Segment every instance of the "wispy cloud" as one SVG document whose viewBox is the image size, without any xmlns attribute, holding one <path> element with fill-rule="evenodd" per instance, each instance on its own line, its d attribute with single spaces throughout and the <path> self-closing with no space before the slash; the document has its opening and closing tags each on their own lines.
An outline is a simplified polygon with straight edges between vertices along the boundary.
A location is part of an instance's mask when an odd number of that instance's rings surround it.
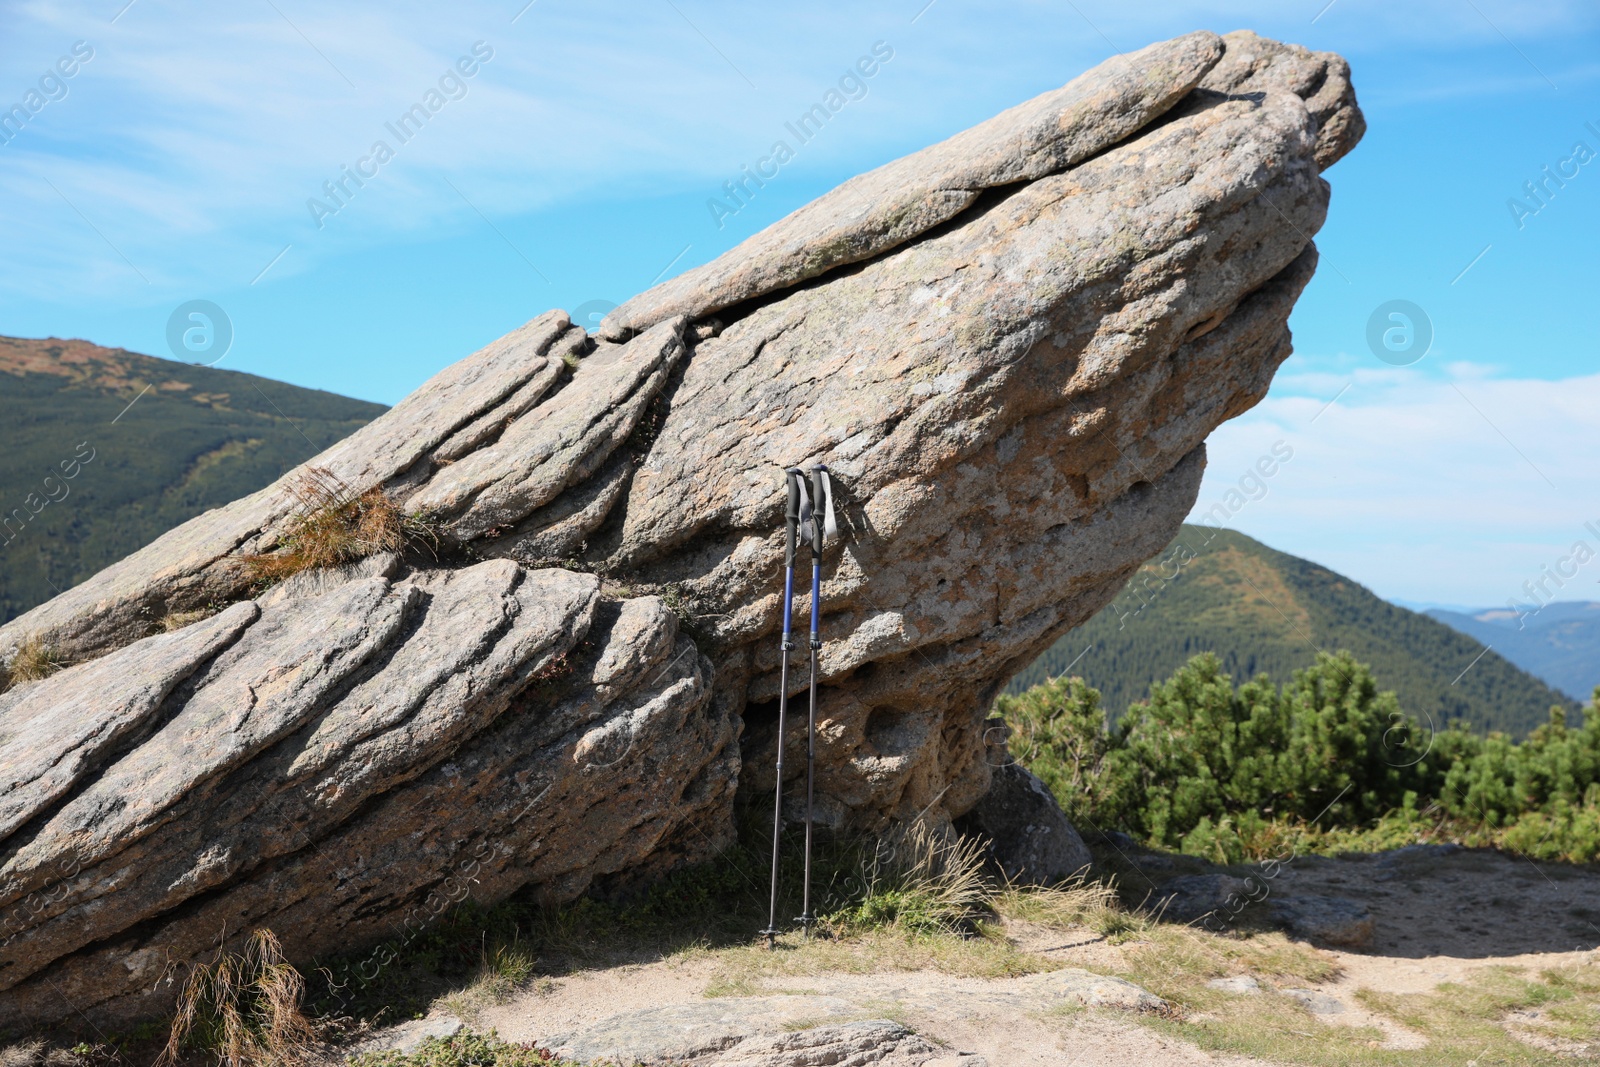
<svg viewBox="0 0 1600 1067">
<path fill-rule="evenodd" d="M 296 243 L 280 272 L 301 271 L 339 241 L 380 245 L 393 236 L 468 225 L 467 210 L 437 177 L 471 173 L 475 202 L 491 215 L 524 213 L 614 190 L 682 188 L 717 182 L 740 162 L 768 148 L 777 128 L 878 36 L 918 59 L 895 66 L 899 92 L 876 86 L 873 108 L 808 157 L 808 166 L 885 159 L 992 113 L 995 101 L 974 97 L 971 40 L 992 25 L 992 11 L 959 1 L 936 6 L 912 25 L 917 6 L 868 12 L 841 3 L 765 13 L 724 1 L 531 7 L 478 0 L 449 6 L 361 1 L 331 6 L 288 0 L 238 7 L 189 2 L 135 5 L 113 23 L 106 3 L 33 1 L 14 6 L 0 54 L 0 95 L 17 92 L 75 39 L 92 41 L 98 56 L 62 100 L 8 147 L 0 175 L 0 220 L 24 262 L 0 262 L 0 284 L 39 295 L 61 286 L 58 259 L 117 289 L 123 273 L 60 221 L 45 176 L 97 218 L 155 281 L 254 274 L 265 253 Z M 1018 3 L 1006 16 L 1015 61 L 983 71 L 986 88 L 1000 82 L 1007 103 L 1050 87 L 1107 55 L 1107 39 L 1126 50 L 1200 25 L 1250 25 L 1295 40 L 1310 32 L 1309 14 L 1277 2 L 1228 3 L 1177 0 L 1138 6 L 1081 0 L 1081 18 L 1040 3 Z M 497 54 L 464 100 L 418 138 L 339 237 L 308 241 L 306 199 L 368 148 L 383 128 L 477 39 L 489 42 Z M 1374 47 L 1442 49 L 1451 41 L 1502 43 L 1480 19 L 1459 19 L 1455 0 L 1403 4 L 1343 0 L 1316 28 L 1357 34 Z M 1517 40 L 1594 20 L 1575 0 L 1512 4 L 1479 0 L 1487 17 Z"/>
<path fill-rule="evenodd" d="M 726 171 L 726 145 L 743 131 L 765 147 L 781 100 L 812 95 L 816 83 L 794 66 L 764 67 L 772 39 L 752 50 L 750 20 L 685 11 L 749 63 L 763 62 L 769 93 L 759 97 L 717 60 L 705 62 L 703 40 L 672 11 L 595 13 L 535 7 L 513 26 L 497 4 L 469 4 L 450 8 L 352 5 L 330 8 L 281 3 L 284 19 L 270 8 L 137 7 L 112 26 L 86 5 L 25 6 L 6 66 L 20 94 L 34 66 L 45 67 L 75 39 L 91 40 L 98 53 L 63 100 L 5 149 L 7 166 L 0 175 L 0 220 L 23 248 L 58 247 L 69 231 L 51 214 L 45 176 L 120 223 L 127 243 L 176 275 L 187 266 L 199 275 L 303 236 L 310 222 L 305 201 L 356 159 L 477 40 L 494 49 L 495 57 L 469 85 L 469 94 L 433 121 L 380 180 L 389 196 L 376 195 L 357 230 L 364 241 L 451 224 L 468 210 L 436 177 L 472 173 L 476 201 L 490 213 L 518 213 L 644 181 L 706 181 Z M 24 289 L 52 285 L 34 262 L 3 280 Z M 850 41 L 836 62 L 850 62 L 871 40 Z M 77 263 L 94 258 L 86 244 L 74 250 Z M 849 151 L 844 136 L 822 150 Z"/>
<path fill-rule="evenodd" d="M 1209 443 L 1209 464 L 1195 517 L 1213 507 L 1276 441 L 1286 442 L 1294 454 L 1266 484 L 1265 494 L 1240 509 L 1229 523 L 1281 549 L 1316 559 L 1376 588 L 1380 594 L 1424 601 L 1502 603 L 1580 535 L 1586 522 L 1600 520 L 1600 470 L 1593 462 L 1594 442 L 1600 441 L 1600 375 L 1552 381 L 1487 376 L 1476 366 L 1457 366 L 1451 380 L 1428 379 L 1402 370 L 1366 372 L 1313 424 L 1320 403 L 1311 395 L 1271 395 L 1251 412 L 1215 431 Z M 1600 600 L 1600 586 L 1586 592 Z"/>
</svg>

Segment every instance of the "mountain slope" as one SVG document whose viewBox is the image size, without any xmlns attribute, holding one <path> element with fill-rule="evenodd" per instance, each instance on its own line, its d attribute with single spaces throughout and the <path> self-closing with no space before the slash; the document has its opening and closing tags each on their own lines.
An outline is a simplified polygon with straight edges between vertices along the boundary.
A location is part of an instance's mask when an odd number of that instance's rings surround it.
<svg viewBox="0 0 1600 1067">
<path fill-rule="evenodd" d="M 1186 524 L 1171 548 L 1144 566 L 1112 604 L 1058 642 L 1010 684 L 1014 692 L 1057 674 L 1079 674 L 1103 693 L 1106 705 L 1116 712 L 1147 696 L 1151 682 L 1166 679 L 1191 656 L 1213 650 L 1238 682 L 1263 672 L 1281 683 L 1311 663 L 1317 651 L 1347 649 L 1371 667 L 1381 687 L 1395 690 L 1405 711 L 1430 717 L 1436 726 L 1459 722 L 1521 736 L 1547 719 L 1552 704 L 1575 708 L 1574 702 L 1471 638 L 1427 616 L 1391 605 L 1352 580 L 1316 564 L 1275 550 L 1236 532 Z"/>
<path fill-rule="evenodd" d="M 132 552 L 192 516 L 258 489 L 386 410 L 383 406 L 233 371 L 208 368 L 70 340 L 0 338 L 0 502 L 0 622 L 4 622 Z"/>
<path fill-rule="evenodd" d="M 1587 701 L 1600 683 L 1600 602 L 1554 602 L 1535 612 L 1517 613 L 1508 609 L 1490 609 L 1469 614 L 1433 609 L 1427 615 L 1486 645 L 1518 666 L 1549 682 L 1553 687 L 1580 701 Z"/>
</svg>

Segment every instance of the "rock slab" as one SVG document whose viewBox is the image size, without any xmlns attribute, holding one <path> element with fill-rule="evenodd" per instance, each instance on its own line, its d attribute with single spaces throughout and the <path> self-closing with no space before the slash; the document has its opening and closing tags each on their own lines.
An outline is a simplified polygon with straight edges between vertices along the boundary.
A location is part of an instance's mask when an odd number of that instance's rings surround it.
<svg viewBox="0 0 1600 1067">
<path fill-rule="evenodd" d="M 730 1052 L 707 1061 L 707 1067 L 810 1067 L 821 1064 L 849 1067 L 876 1065 L 883 1067 L 988 1067 L 988 1060 L 976 1054 L 948 1051 L 930 1043 L 905 1027 L 890 1020 L 865 1020 L 860 1022 L 811 1028 L 791 1033 L 767 1036 L 743 1043 Z"/>
<path fill-rule="evenodd" d="M 542 1042 L 554 1053 L 585 1063 L 683 1064 L 698 1067 L 760 1067 L 796 1064 L 905 1064 L 920 1067 L 985 1067 L 984 1057 L 932 1045 L 901 1024 L 862 1018 L 863 1011 L 939 1018 L 1001 1018 L 1081 1007 L 1128 1011 L 1161 1011 L 1168 1003 L 1128 981 L 1072 968 L 1000 982 L 949 978 L 933 989 L 926 982 L 883 975 L 809 977 L 807 993 L 721 998 L 619 1013 Z"/>
<path fill-rule="evenodd" d="M 958 137 L 842 186 L 712 263 L 630 300 L 595 338 L 552 310 L 441 373 L 389 412 L 263 491 L 199 517 L 0 629 L 0 662 L 38 641 L 74 666 L 0 696 L 0 1019 L 121 1025 L 169 1005 L 184 971 L 258 927 L 274 928 L 294 961 L 361 950 L 372 968 L 446 907 L 530 889 L 549 901 L 627 889 L 732 841 L 735 803 L 771 797 L 775 783 L 784 467 L 825 462 L 835 474 L 841 532 L 823 554 L 816 809 L 825 825 L 873 830 L 920 816 L 943 826 L 979 806 L 995 777 L 984 739 L 986 709 L 1014 672 L 1109 601 L 1138 566 L 1167 545 L 1196 497 L 1209 432 L 1259 401 L 1291 348 L 1286 319 L 1313 272 L 1330 190 L 1320 171 L 1351 148 L 1362 126 L 1343 60 L 1250 35 L 1195 33 L 1113 60 Z M 283 552 L 304 517 L 296 490 L 310 476 L 387 499 L 439 533 L 438 544 L 263 590 L 246 559 Z M 801 740 L 791 731 L 786 799 L 803 791 Z"/>
</svg>

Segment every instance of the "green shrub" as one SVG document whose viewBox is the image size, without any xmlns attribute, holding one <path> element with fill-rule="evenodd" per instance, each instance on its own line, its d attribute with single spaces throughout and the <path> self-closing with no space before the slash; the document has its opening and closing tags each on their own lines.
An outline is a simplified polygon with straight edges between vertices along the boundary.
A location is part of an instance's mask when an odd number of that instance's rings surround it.
<svg viewBox="0 0 1600 1067">
<path fill-rule="evenodd" d="M 1600 782 L 1600 691 L 1584 713 L 1584 723 L 1576 729 L 1569 727 L 1561 708 L 1552 708 L 1550 722 L 1536 730 L 1520 745 L 1499 734 L 1490 734 L 1468 758 L 1458 758 L 1449 769 L 1440 792 L 1441 801 L 1452 814 L 1462 818 L 1480 820 L 1492 826 L 1507 825 L 1528 812 L 1553 812 L 1558 805 L 1571 808 L 1583 805 L 1593 786 Z"/>
<path fill-rule="evenodd" d="M 1388 847 L 1438 837 L 1499 844 L 1531 855 L 1584 862 L 1600 858 L 1600 690 L 1577 728 L 1568 725 L 1562 708 L 1520 745 L 1499 733 L 1481 737 L 1456 727 L 1436 733 L 1402 710 L 1392 693 L 1380 691 L 1368 667 L 1344 652 L 1323 654 L 1279 690 L 1263 675 L 1237 688 L 1215 655 L 1198 655 L 1110 727 L 1097 692 L 1078 678 L 1054 679 L 1019 695 L 1000 697 L 995 709 L 1012 725 L 1011 752 L 1050 787 L 1071 819 L 1090 828 L 1123 829 L 1150 844 L 1222 862 L 1282 853 L 1284 846 Z"/>
<path fill-rule="evenodd" d="M 1012 728 L 1008 743 L 1012 757 L 1030 768 L 1057 797 L 1068 817 L 1083 824 L 1102 818 L 1121 819 L 1123 799 L 1118 784 L 1108 774 L 1104 759 L 1116 742 L 1111 735 L 1099 693 L 1078 677 L 1060 677 L 1035 686 L 1021 694 L 1000 696 L 994 709 Z"/>
<path fill-rule="evenodd" d="M 1546 810 L 1525 813 L 1517 817 L 1498 837 L 1498 843 L 1503 847 L 1536 859 L 1575 862 L 1591 862 L 1600 858 L 1600 786 L 1592 786 L 1590 795 L 1580 807 L 1558 799 Z"/>
</svg>

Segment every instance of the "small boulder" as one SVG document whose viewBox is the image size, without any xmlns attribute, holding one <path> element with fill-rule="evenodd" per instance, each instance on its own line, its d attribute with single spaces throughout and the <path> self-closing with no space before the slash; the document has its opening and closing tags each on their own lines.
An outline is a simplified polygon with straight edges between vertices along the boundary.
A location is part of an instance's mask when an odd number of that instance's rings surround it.
<svg viewBox="0 0 1600 1067">
<path fill-rule="evenodd" d="M 620 1012 L 590 1023 L 571 1032 L 548 1036 L 545 1042 L 558 1057 L 583 1063 L 612 1062 L 643 1065 L 704 1064 L 750 1041 L 793 1031 L 808 1024 L 846 1022 L 858 1009 L 847 999 L 825 996 L 777 995 L 760 997 L 719 998 Z"/>
<path fill-rule="evenodd" d="M 1273 922 L 1285 926 L 1295 935 L 1311 941 L 1341 948 L 1360 950 L 1370 948 L 1375 937 L 1375 921 L 1366 906 L 1356 901 L 1340 897 L 1307 895 L 1276 899 L 1269 905 L 1269 914 Z"/>
<path fill-rule="evenodd" d="M 1025 884 L 1046 885 L 1058 883 L 1086 871 L 1093 862 L 1093 856 L 1050 792 L 1038 778 L 1019 764 L 1011 763 L 994 770 L 992 787 L 979 803 L 956 823 L 963 833 L 974 833 L 989 839 L 992 858 L 1009 879 Z"/>
<path fill-rule="evenodd" d="M 1315 990 L 1291 988 L 1282 990 L 1285 995 L 1299 1002 L 1313 1014 L 1322 1015 L 1341 1014 L 1347 1010 L 1343 1003 L 1330 995 Z"/>
<path fill-rule="evenodd" d="M 1206 983 L 1209 988 L 1220 991 L 1240 995 L 1258 995 L 1261 990 L 1258 980 L 1252 976 L 1246 975 L 1241 975 L 1212 979 Z"/>
<path fill-rule="evenodd" d="M 1244 879 L 1222 874 L 1185 875 L 1166 883 L 1152 897 L 1147 907 L 1166 921 L 1185 923 L 1193 923 L 1211 916 L 1226 919 L 1238 913 L 1252 899 L 1249 895 L 1250 883 Z"/>
<path fill-rule="evenodd" d="M 1066 968 L 1030 977 L 1020 983 L 1024 988 L 1042 995 L 1049 1006 L 1078 1005 L 1096 1008 L 1111 1008 L 1133 1011 L 1166 1011 L 1170 1006 L 1165 1000 L 1130 982 L 1119 978 L 1097 974 L 1076 968 Z"/>
</svg>

